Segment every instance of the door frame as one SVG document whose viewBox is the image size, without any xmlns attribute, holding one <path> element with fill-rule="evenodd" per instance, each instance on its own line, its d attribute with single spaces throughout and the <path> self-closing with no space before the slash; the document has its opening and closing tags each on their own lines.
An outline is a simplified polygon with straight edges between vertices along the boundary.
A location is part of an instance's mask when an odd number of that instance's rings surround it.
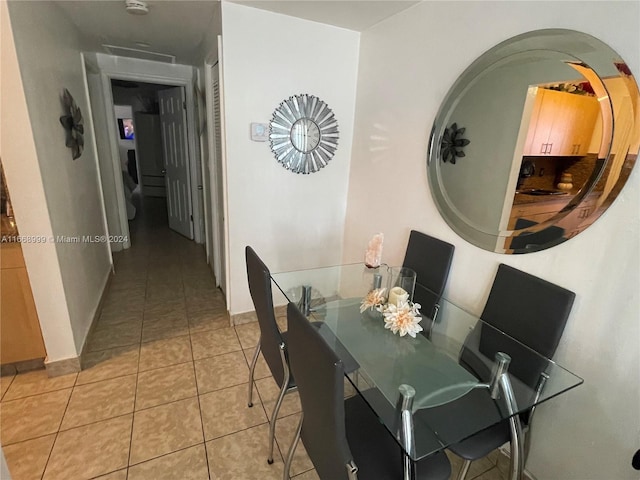
<svg viewBox="0 0 640 480">
<path fill-rule="evenodd" d="M 112 114 L 114 103 L 111 85 L 111 79 L 124 80 L 183 87 L 185 91 L 187 124 L 188 150 L 189 149 L 188 163 L 190 182 L 190 191 L 192 202 L 192 211 L 194 227 L 194 242 L 201 244 L 205 240 L 201 226 L 203 196 L 198 188 L 201 184 L 200 153 L 196 137 L 197 125 L 195 114 L 193 88 L 194 77 L 187 79 L 183 77 L 142 73 L 99 67 L 103 91 L 103 97 L 107 114 Z M 130 248 L 131 242 L 125 200 L 118 146 L 118 134 L 116 130 L 115 122 L 107 118 L 107 132 L 111 149 L 111 161 L 114 173 L 121 232 L 118 234 L 126 237 L 128 241 L 122 242 L 122 248 Z M 130 62 L 135 59 L 126 59 Z"/>
<path fill-rule="evenodd" d="M 211 229 L 213 245 L 209 245 L 207 235 L 207 249 L 210 257 L 216 283 L 216 287 L 221 286 L 222 272 L 222 253 L 221 248 L 222 242 L 219 226 L 223 220 L 222 210 L 223 206 L 219 204 L 217 191 L 222 185 L 221 179 L 218 178 L 216 161 L 220 163 L 221 159 L 216 158 L 215 119 L 213 112 L 214 105 L 212 87 L 213 77 L 212 70 L 217 62 L 213 64 L 205 62 L 204 73 L 205 71 L 205 104 L 207 124 L 207 141 L 208 155 L 207 160 L 209 167 L 209 179 L 202 184 L 210 186 L 210 192 L 211 204 L 209 207 L 211 211 L 211 218 L 204 218 L 207 225 L 207 229 Z M 203 164 L 203 176 L 205 170 Z"/>
<path fill-rule="evenodd" d="M 227 307 L 230 301 L 229 290 L 229 257 L 228 210 L 226 174 L 226 145 L 224 95 L 222 60 L 222 38 L 219 34 L 217 41 L 217 58 L 207 58 L 204 63 L 204 83 L 206 116 L 208 157 L 210 178 L 202 183 L 210 187 L 211 209 L 211 218 L 205 218 L 208 228 L 212 229 L 213 245 L 208 245 L 208 235 L 207 239 L 207 251 L 213 262 L 213 269 L 217 287 L 221 288 L 226 297 Z M 220 127 L 221 133 L 220 158 L 216 158 L 215 124 L 213 90 L 213 69 L 218 66 L 220 105 Z"/>
</svg>

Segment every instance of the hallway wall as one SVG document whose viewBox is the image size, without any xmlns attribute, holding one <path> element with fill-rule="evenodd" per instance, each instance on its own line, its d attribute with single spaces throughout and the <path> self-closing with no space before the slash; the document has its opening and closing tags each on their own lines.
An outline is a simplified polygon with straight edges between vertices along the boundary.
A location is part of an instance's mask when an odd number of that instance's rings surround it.
<svg viewBox="0 0 640 480">
<path fill-rule="evenodd" d="M 53 236 L 76 237 L 105 235 L 106 231 L 91 119 L 88 115 L 88 105 L 80 52 L 83 45 L 76 29 L 53 2 L 9 2 L 8 7 L 23 85 L 13 85 L 17 89 L 24 88 L 29 118 L 7 128 L 20 134 L 15 137 L 9 135 L 3 138 L 3 157 L 5 141 L 13 143 L 31 137 L 35 145 L 38 168 L 6 168 L 15 201 L 16 216 L 24 234 L 49 236 L 49 229 Z M 111 268 L 111 257 L 107 242 L 52 243 L 49 239 L 46 245 L 28 245 L 24 252 L 43 332 L 49 362 L 77 356 L 82 348 Z M 59 121 L 63 108 L 60 98 L 64 87 L 69 90 L 83 113 L 85 150 L 80 158 L 72 160 L 70 149 L 65 146 L 65 133 Z M 22 189 L 39 188 L 40 181 L 44 189 L 44 196 L 27 201 Z M 21 153 L 13 152 L 20 157 L 3 159 L 13 165 L 24 162 Z M 50 256 L 54 247 L 56 259 Z"/>
</svg>

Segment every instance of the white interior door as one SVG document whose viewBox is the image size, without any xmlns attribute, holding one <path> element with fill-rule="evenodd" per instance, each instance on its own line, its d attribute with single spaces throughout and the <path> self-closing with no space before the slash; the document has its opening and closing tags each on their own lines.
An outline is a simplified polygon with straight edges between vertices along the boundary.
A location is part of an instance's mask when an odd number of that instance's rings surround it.
<svg viewBox="0 0 640 480">
<path fill-rule="evenodd" d="M 193 228 L 188 147 L 185 96 L 183 87 L 176 87 L 159 91 L 158 95 L 160 110 L 160 118 L 162 133 L 162 142 L 165 170 L 165 177 L 169 228 L 193 240 Z"/>
</svg>

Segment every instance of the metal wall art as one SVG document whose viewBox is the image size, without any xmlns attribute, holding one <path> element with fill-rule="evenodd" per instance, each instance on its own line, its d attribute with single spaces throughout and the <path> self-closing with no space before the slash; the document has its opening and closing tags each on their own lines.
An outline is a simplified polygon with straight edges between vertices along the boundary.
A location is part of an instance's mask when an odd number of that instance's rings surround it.
<svg viewBox="0 0 640 480">
<path fill-rule="evenodd" d="M 471 142 L 467 139 L 461 138 L 466 129 L 464 128 L 458 128 L 456 123 L 452 123 L 451 127 L 445 129 L 441 145 L 441 155 L 442 161 L 446 163 L 448 161 L 452 164 L 456 164 L 456 157 L 465 157 L 465 153 L 463 152 L 462 148 Z"/>
<path fill-rule="evenodd" d="M 303 94 L 292 96 L 281 103 L 276 109 L 270 122 L 270 132 L 269 136 L 270 146 L 277 160 L 283 167 L 296 173 L 308 174 L 316 172 L 327 165 L 334 155 L 337 148 L 339 135 L 338 124 L 332 111 L 325 102 L 312 95 Z"/>
<path fill-rule="evenodd" d="M 81 111 L 69 91 L 65 88 L 63 92 L 62 99 L 66 115 L 60 116 L 60 121 L 66 132 L 66 138 L 65 145 L 72 150 L 72 155 L 73 161 L 82 155 L 84 145 L 83 132 L 84 134 L 83 120 Z"/>
</svg>

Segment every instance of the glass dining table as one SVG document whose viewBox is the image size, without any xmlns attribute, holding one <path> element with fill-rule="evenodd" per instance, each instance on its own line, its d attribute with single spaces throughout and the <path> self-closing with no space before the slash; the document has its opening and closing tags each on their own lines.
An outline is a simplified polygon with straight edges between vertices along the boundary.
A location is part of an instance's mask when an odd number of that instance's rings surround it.
<svg viewBox="0 0 640 480">
<path fill-rule="evenodd" d="M 415 478 L 415 462 L 443 450 L 502 422 L 507 423 L 511 434 L 511 456 L 510 479 L 520 480 L 523 474 L 524 440 L 522 418 L 530 421 L 537 405 L 580 385 L 582 379 L 443 297 L 416 283 L 413 299 L 434 298 L 434 303 L 421 311 L 423 331 L 414 337 L 397 335 L 386 329 L 382 314 L 372 309 L 361 310 L 363 298 L 374 288 L 391 288 L 390 267 L 368 268 L 360 263 L 276 273 L 272 273 L 275 305 L 295 302 L 309 319 L 316 322 L 323 336 L 347 366 L 349 380 L 397 441 L 404 452 L 404 479 Z"/>
</svg>

